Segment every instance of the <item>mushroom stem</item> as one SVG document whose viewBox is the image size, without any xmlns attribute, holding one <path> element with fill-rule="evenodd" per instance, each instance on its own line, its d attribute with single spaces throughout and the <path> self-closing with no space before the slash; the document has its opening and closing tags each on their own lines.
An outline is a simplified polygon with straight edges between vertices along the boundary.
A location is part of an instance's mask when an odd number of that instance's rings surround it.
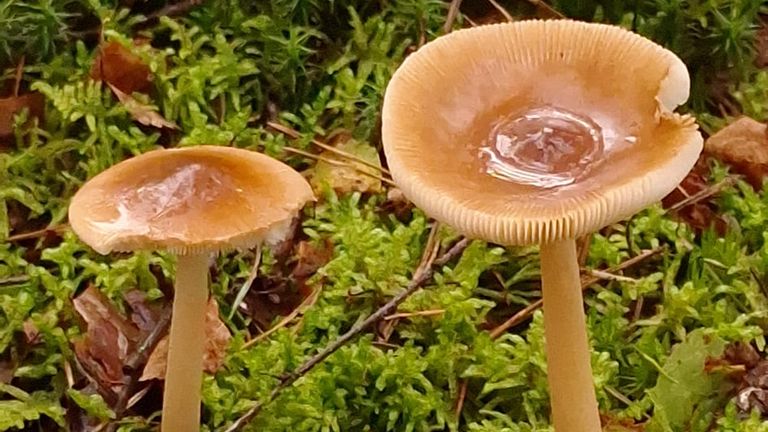
<svg viewBox="0 0 768 432">
<path fill-rule="evenodd" d="M 167 362 L 161 431 L 166 432 L 199 431 L 200 408 L 205 336 L 205 317 L 208 294 L 208 254 L 203 254 L 178 255 L 174 299 Z"/>
<path fill-rule="evenodd" d="M 544 318 L 548 375 L 553 421 L 556 431 L 589 432 L 600 432 L 601 428 L 590 360 L 590 353 L 587 335 L 575 240 L 567 239 L 560 241 L 541 245 L 541 266 L 544 306 Z"/>
</svg>

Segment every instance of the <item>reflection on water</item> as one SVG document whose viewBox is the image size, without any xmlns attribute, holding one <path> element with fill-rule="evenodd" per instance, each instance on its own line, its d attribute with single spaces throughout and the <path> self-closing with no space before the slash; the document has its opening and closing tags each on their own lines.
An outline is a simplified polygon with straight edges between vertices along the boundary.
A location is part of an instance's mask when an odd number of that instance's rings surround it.
<svg viewBox="0 0 768 432">
<path fill-rule="evenodd" d="M 503 180 L 545 188 L 550 188 L 572 184 L 594 168 L 604 151 L 604 141 L 603 132 L 599 125 L 590 118 L 562 109 L 550 106 L 545 106 L 501 119 L 495 124 L 487 140 L 480 149 L 480 156 L 483 160 L 485 172 L 490 175 Z"/>
</svg>

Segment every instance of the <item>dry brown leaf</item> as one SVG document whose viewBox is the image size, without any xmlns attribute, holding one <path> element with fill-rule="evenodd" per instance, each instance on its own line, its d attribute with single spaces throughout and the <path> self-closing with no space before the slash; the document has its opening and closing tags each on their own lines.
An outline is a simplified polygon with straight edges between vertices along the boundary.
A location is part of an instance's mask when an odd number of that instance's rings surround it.
<svg viewBox="0 0 768 432">
<path fill-rule="evenodd" d="M 105 388 L 115 384 L 122 384 L 125 375 L 123 368 L 129 357 L 135 353 L 137 345 L 140 339 L 140 331 L 131 323 L 126 320 L 108 299 L 96 288 L 89 286 L 84 292 L 73 300 L 74 307 L 85 322 L 87 326 L 85 338 L 75 342 L 75 352 L 80 362 L 87 366 Z"/>
<path fill-rule="evenodd" d="M 159 128 L 179 129 L 176 124 L 167 120 L 163 117 L 152 107 L 138 101 L 128 94 L 125 93 L 112 84 L 108 84 L 119 100 L 135 120 L 144 125 Z"/>
<path fill-rule="evenodd" d="M 214 373 L 222 366 L 231 335 L 224 323 L 220 320 L 218 305 L 214 298 L 210 298 L 206 313 L 206 344 L 204 352 L 203 364 L 205 372 Z M 152 379 L 164 380 L 167 362 L 168 346 L 168 338 L 167 336 L 160 340 L 150 356 L 140 378 L 140 381 L 146 381 Z"/>
<path fill-rule="evenodd" d="M 92 65 L 90 73 L 91 78 L 98 81 L 104 81 L 129 95 L 135 92 L 147 92 L 151 89 L 152 77 L 149 66 L 144 63 L 141 58 L 134 54 L 118 42 L 113 41 L 103 43 Z"/>
<path fill-rule="evenodd" d="M 43 119 L 45 104 L 45 99 L 43 95 L 39 93 L 28 93 L 23 95 L 4 98 L 0 99 L 0 141 L 6 141 L 12 138 L 14 133 L 15 116 L 21 113 L 24 109 L 28 109 L 29 119 L 36 118 Z"/>
<path fill-rule="evenodd" d="M 705 151 L 709 154 L 718 158 L 732 166 L 734 171 L 744 175 L 749 183 L 757 189 L 761 188 L 764 177 L 768 174 L 768 138 L 766 125 L 748 117 L 741 117 L 712 136 L 705 142 Z"/>
<path fill-rule="evenodd" d="M 712 197 L 686 206 L 679 209 L 675 215 L 687 223 L 699 232 L 714 226 L 715 230 L 722 235 L 727 231 L 727 223 L 718 213 Z M 707 163 L 702 157 L 675 190 L 662 199 L 662 204 L 665 209 L 669 209 L 687 198 L 705 190 L 711 186 L 707 180 L 710 175 L 710 171 Z"/>
<path fill-rule="evenodd" d="M 381 171 L 359 162 L 344 157 L 329 151 L 324 151 L 319 155 L 325 160 L 319 160 L 314 168 L 310 183 L 315 191 L 321 191 L 324 186 L 328 185 L 338 193 L 342 194 L 351 192 L 372 193 L 380 192 L 382 188 L 381 180 L 377 177 L 381 176 Z M 359 142 L 346 136 L 335 141 L 339 144 L 334 145 L 337 149 L 380 167 L 381 163 L 377 150 L 369 144 Z"/>
</svg>

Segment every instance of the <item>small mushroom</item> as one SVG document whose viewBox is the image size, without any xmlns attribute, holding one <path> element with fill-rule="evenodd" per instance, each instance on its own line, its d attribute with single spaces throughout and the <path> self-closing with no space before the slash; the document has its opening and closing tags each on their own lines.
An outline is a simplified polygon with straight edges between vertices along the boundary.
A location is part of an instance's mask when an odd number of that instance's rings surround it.
<svg viewBox="0 0 768 432">
<path fill-rule="evenodd" d="M 200 401 L 203 361 L 205 309 L 207 301 L 210 255 L 225 250 L 248 248 L 264 242 L 273 243 L 286 236 L 292 220 L 306 203 L 314 199 L 310 186 L 301 175 L 286 165 L 265 155 L 241 149 L 212 146 L 152 151 L 117 164 L 91 179 L 73 197 L 69 210 L 69 219 L 74 232 L 96 251 L 105 254 L 115 251 L 168 250 L 178 255 L 176 278 L 161 426 L 162 431 L 179 432 L 199 430 Z"/>
<path fill-rule="evenodd" d="M 672 53 L 646 39 L 618 27 L 554 19 L 482 26 L 451 33 L 426 45 L 406 59 L 394 75 L 385 93 L 382 134 L 385 152 L 394 180 L 412 202 L 431 216 L 460 230 L 467 236 L 507 245 L 540 244 L 548 376 L 553 419 L 556 431 L 595 432 L 601 428 L 594 388 L 576 252 L 575 238 L 632 215 L 672 191 L 694 165 L 702 149 L 702 138 L 693 118 L 672 112 L 688 98 L 690 82 L 685 65 Z"/>
</svg>

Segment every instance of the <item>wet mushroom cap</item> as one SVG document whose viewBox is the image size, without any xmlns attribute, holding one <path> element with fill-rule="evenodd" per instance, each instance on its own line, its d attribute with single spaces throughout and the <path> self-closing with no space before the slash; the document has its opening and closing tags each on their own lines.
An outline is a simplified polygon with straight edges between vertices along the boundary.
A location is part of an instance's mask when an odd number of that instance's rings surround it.
<svg viewBox="0 0 768 432">
<path fill-rule="evenodd" d="M 69 209 L 69 220 L 76 235 L 98 252 L 145 250 L 168 250 L 178 253 L 212 252 L 253 246 L 259 243 L 279 240 L 286 234 L 292 220 L 303 206 L 314 199 L 310 186 L 304 178 L 285 164 L 260 153 L 228 147 L 199 146 L 184 148 L 152 151 L 119 163 L 94 177 L 75 194 Z"/>
<path fill-rule="evenodd" d="M 457 228 L 468 236 L 511 245 L 547 242 L 580 236 L 622 219 L 665 196 L 684 178 L 699 156 L 704 143 L 693 118 L 676 114 L 672 111 L 687 100 L 690 84 L 686 67 L 674 54 L 642 37 L 618 27 L 562 20 L 489 25 L 457 31 L 427 44 L 406 59 L 394 75 L 386 91 L 383 112 L 383 146 L 394 178 L 406 196 L 431 216 Z M 557 155 L 546 154 L 552 147 L 563 146 Z M 550 135 L 540 140 L 542 131 Z"/>
</svg>

